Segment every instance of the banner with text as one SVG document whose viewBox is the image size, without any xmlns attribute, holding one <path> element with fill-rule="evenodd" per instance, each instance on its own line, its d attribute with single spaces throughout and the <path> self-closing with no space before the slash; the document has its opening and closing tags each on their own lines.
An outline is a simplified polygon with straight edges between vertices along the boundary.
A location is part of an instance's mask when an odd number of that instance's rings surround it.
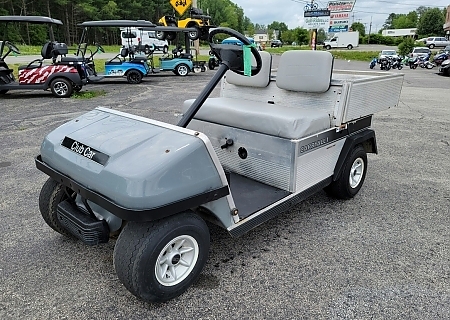
<svg viewBox="0 0 450 320">
<path fill-rule="evenodd" d="M 329 27 L 330 21 L 330 17 L 328 16 L 324 16 L 322 17 L 305 17 L 305 25 L 306 23 L 308 29 L 322 29 L 327 30 Z"/>
<path fill-rule="evenodd" d="M 330 12 L 330 21 L 328 31 L 329 33 L 344 32 L 349 31 L 350 27 L 350 14 L 354 7 L 356 0 L 346 0 L 342 1 L 328 1 L 327 8 Z"/>
</svg>

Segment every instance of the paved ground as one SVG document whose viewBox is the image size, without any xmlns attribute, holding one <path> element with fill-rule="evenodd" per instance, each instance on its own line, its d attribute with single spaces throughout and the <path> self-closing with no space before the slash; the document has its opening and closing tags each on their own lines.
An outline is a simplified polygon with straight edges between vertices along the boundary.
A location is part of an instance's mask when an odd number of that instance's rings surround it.
<svg viewBox="0 0 450 320">
<path fill-rule="evenodd" d="M 116 278 L 112 264 L 113 242 L 91 248 L 63 237 L 51 230 L 44 222 L 38 210 L 38 193 L 47 177 L 34 167 L 33 157 L 38 154 L 41 141 L 46 134 L 66 121 L 100 105 L 176 124 L 183 100 L 194 97 L 210 78 L 212 71 L 179 78 L 169 73 L 149 78 L 139 85 L 129 85 L 123 80 L 87 86 L 83 90 L 106 90 L 106 96 L 87 100 L 57 99 L 47 92 L 12 92 L 1 99 L 0 136 L 0 297 L 0 319 L 450 319 L 450 133 L 449 79 L 435 75 L 436 70 L 407 70 L 399 106 L 375 115 L 373 126 L 377 134 L 379 155 L 369 155 L 369 169 L 365 183 L 359 194 L 351 201 L 338 201 L 328 198 L 323 191 L 240 238 L 234 239 L 218 227 L 212 227 L 209 259 L 198 283 L 177 299 L 163 304 L 150 304 L 139 301 L 123 287 Z M 349 61 L 336 61 L 335 68 L 368 70 L 368 64 Z"/>
</svg>

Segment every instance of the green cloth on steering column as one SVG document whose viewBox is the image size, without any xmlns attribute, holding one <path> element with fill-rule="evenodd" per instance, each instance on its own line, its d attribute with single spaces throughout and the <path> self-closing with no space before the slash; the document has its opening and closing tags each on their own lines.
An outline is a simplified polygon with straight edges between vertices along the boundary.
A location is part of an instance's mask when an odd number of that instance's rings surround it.
<svg viewBox="0 0 450 320">
<path fill-rule="evenodd" d="M 243 45 L 243 50 L 244 70 L 244 75 L 247 76 L 251 76 L 252 66 L 252 54 L 251 49 L 252 47 L 256 48 L 256 46 L 253 42 L 253 44 L 247 45 Z"/>
</svg>

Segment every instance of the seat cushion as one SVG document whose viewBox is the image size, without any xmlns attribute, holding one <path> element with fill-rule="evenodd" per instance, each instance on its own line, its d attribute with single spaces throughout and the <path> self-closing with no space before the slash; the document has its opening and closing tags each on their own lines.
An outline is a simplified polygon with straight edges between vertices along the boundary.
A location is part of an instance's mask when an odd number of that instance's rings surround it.
<svg viewBox="0 0 450 320">
<path fill-rule="evenodd" d="M 330 128 L 331 126 L 329 114 L 323 111 L 311 110 L 305 110 L 261 102 L 228 98 L 208 98 L 194 117 L 196 119 L 256 132 L 288 139 L 297 139 L 317 133 Z M 183 109 L 184 114 L 195 100 L 191 99 L 184 102 Z"/>
<path fill-rule="evenodd" d="M 18 67 L 18 70 L 33 69 L 41 67 L 42 66 L 37 64 L 34 64 L 30 65 L 22 65 Z"/>
</svg>

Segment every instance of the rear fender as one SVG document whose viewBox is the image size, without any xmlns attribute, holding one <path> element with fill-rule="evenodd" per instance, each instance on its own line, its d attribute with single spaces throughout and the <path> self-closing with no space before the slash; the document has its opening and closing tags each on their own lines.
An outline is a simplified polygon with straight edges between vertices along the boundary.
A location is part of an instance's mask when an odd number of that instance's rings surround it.
<svg viewBox="0 0 450 320">
<path fill-rule="evenodd" d="M 336 181 L 339 177 L 343 169 L 345 161 L 356 145 L 362 145 L 367 153 L 373 153 L 378 154 L 375 133 L 372 129 L 368 129 L 350 136 L 346 140 L 342 149 L 334 170 L 333 181 Z"/>
<path fill-rule="evenodd" d="M 70 81 L 76 85 L 83 85 L 82 81 L 78 73 L 62 72 L 58 72 L 50 75 L 45 82 L 44 89 L 44 90 L 49 88 L 52 81 L 57 78 L 64 78 Z"/>
</svg>

